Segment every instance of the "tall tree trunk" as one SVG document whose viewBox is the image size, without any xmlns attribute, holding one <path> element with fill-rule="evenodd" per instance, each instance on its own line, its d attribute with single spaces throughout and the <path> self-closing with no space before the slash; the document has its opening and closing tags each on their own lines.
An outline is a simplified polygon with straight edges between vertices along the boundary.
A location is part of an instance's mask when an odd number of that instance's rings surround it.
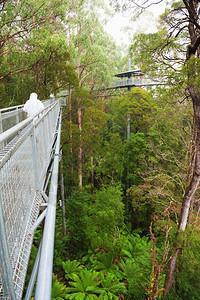
<svg viewBox="0 0 200 300">
<path fill-rule="evenodd" d="M 196 147 L 196 128 L 194 125 L 194 119 L 193 121 L 192 130 L 193 136 L 191 142 L 190 148 L 188 152 L 188 169 L 186 182 L 188 186 L 192 177 L 195 167 Z M 191 201 L 189 213 L 188 220 L 188 224 L 191 224 L 193 220 L 193 212 L 195 199 L 193 196 L 193 198 Z"/>
<path fill-rule="evenodd" d="M 82 170 L 83 160 L 83 156 L 82 139 L 82 114 L 81 103 L 80 105 L 81 100 L 79 96 L 78 98 L 78 120 L 79 136 L 79 160 L 78 173 L 79 185 L 79 189 L 83 188 L 82 187 Z"/>
<path fill-rule="evenodd" d="M 35 77 L 35 83 L 36 91 L 38 94 L 40 86 L 39 79 L 39 68 L 38 64 L 35 64 L 33 68 Z"/>
<path fill-rule="evenodd" d="M 69 128 L 70 144 L 70 155 L 71 159 L 70 168 L 71 186 L 72 191 L 73 189 L 74 182 L 73 178 L 74 174 L 73 165 L 73 150 L 72 137 L 73 139 L 72 132 L 72 111 L 71 94 L 71 89 L 69 84 L 68 92 L 68 96 L 69 110 Z"/>
<path fill-rule="evenodd" d="M 199 199 L 196 205 L 195 212 L 195 223 L 198 219 L 200 210 L 200 199 Z"/>
<path fill-rule="evenodd" d="M 191 179 L 193 172 L 195 164 L 195 159 L 196 153 L 195 149 L 196 145 L 196 132 L 194 124 L 194 117 L 193 119 L 193 123 L 191 129 L 191 134 L 192 138 L 191 139 L 190 144 L 187 155 L 187 160 L 188 164 L 187 169 L 186 183 L 189 183 Z"/>
<path fill-rule="evenodd" d="M 187 187 L 185 193 L 182 204 L 181 212 L 178 229 L 177 236 L 182 232 L 180 231 L 185 231 L 188 219 L 189 211 L 193 198 L 199 185 L 200 177 L 200 94 L 194 86 L 189 86 L 189 91 L 193 102 L 194 116 L 194 126 L 196 133 L 196 138 L 195 145 L 196 151 L 195 162 L 192 176 L 190 182 Z M 167 273 L 166 275 L 164 289 L 165 287 L 164 296 L 169 292 L 173 284 L 177 258 L 179 251 L 179 247 L 175 242 L 174 246 L 174 252 L 169 262 Z"/>
<path fill-rule="evenodd" d="M 198 77 L 198 72 L 196 69 L 195 64 L 192 65 L 192 61 L 188 68 L 188 85 L 187 90 L 191 97 L 193 105 L 194 119 L 195 152 L 194 161 L 194 166 L 190 181 L 186 189 L 183 199 L 181 212 L 177 234 L 177 237 L 181 232 L 185 231 L 188 220 L 189 211 L 194 197 L 197 189 L 199 185 L 200 177 L 200 93 L 197 88 L 190 83 L 194 81 L 195 73 Z M 191 42 L 188 46 L 186 56 L 186 62 L 193 58 L 196 55 L 197 58 L 199 58 L 200 48 L 200 30 L 197 29 L 196 24 L 198 24 L 199 19 L 198 16 L 196 2 L 183 0 L 183 4 L 184 3 L 189 15 L 189 19 L 188 30 Z M 179 251 L 180 245 L 176 245 L 176 241 L 173 245 L 174 251 L 169 262 L 167 273 L 166 275 L 164 289 L 165 287 L 164 296 L 169 292 L 173 285 L 175 271 L 176 267 L 176 263 Z"/>
<path fill-rule="evenodd" d="M 82 173 L 83 159 L 83 155 L 82 138 L 82 111 L 81 102 L 81 98 L 82 97 L 78 96 L 78 110 L 77 108 L 78 119 L 79 137 L 79 151 L 78 160 L 79 158 L 78 167 L 78 179 L 79 183 L 78 184 L 80 190 L 82 187 L 82 180 L 83 178 Z M 79 85 L 80 89 L 82 85 L 82 80 L 81 78 L 82 74 L 81 65 L 79 61 L 78 74 L 79 81 Z"/>
<path fill-rule="evenodd" d="M 94 158 L 92 154 L 91 159 L 91 193 L 93 196 L 94 192 Z"/>
</svg>

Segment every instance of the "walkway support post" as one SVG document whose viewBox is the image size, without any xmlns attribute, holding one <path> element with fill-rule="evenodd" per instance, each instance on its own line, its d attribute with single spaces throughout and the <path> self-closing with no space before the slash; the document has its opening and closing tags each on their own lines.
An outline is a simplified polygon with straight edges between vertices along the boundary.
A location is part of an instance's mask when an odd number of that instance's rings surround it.
<svg viewBox="0 0 200 300">
<path fill-rule="evenodd" d="M 58 173 L 59 169 L 59 158 L 61 129 L 61 114 L 60 114 L 58 130 L 53 166 L 52 173 L 51 183 L 50 188 L 48 205 L 43 234 L 43 239 L 40 259 L 37 279 L 35 295 L 35 300 L 50 300 L 51 298 L 52 279 L 53 259 L 54 242 L 55 224 L 56 211 L 57 195 Z"/>
<path fill-rule="evenodd" d="M 12 274 L 12 270 L 9 257 L 9 253 L 6 235 L 5 224 L 4 217 L 2 211 L 2 205 L 0 200 L 0 234 L 1 232 L 0 239 L 0 274 L 2 278 L 5 294 L 6 299 L 10 299 L 15 300 L 16 298 L 13 281 Z M 0 199 L 1 201 L 1 196 Z M 1 297 L 1 292 L 0 295 Z"/>
<path fill-rule="evenodd" d="M 61 160 L 60 177 L 61 192 L 61 196 L 62 210 L 62 214 L 63 230 L 63 234 L 65 237 L 67 233 L 66 232 L 66 221 L 65 204 L 64 187 L 64 180 L 63 171 L 62 154 L 62 149 L 61 152 Z"/>
<path fill-rule="evenodd" d="M 30 279 L 28 285 L 26 293 L 24 300 L 30 300 L 32 295 L 33 290 L 35 283 L 35 282 L 37 275 L 39 263 L 41 250 L 42 240 L 41 240 L 38 250 L 37 254 L 33 268 Z"/>
</svg>

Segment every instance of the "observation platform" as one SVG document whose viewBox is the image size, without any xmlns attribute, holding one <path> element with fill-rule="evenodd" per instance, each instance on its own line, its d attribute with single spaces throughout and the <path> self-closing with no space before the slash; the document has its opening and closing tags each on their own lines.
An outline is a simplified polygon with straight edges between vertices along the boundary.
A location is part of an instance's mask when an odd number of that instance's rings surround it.
<svg viewBox="0 0 200 300">
<path fill-rule="evenodd" d="M 128 71 L 116 74 L 114 76 L 121 79 L 111 83 L 111 84 L 107 89 L 107 90 L 111 89 L 126 88 L 129 90 L 133 87 L 152 86 L 163 85 L 163 83 L 159 81 L 153 81 L 145 76 L 145 73 L 144 73 L 139 70 L 130 70 Z"/>
</svg>

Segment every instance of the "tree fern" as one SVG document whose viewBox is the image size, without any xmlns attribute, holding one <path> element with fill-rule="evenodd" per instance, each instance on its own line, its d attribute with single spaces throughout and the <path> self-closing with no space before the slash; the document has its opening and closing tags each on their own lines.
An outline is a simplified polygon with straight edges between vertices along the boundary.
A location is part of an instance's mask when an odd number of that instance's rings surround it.
<svg viewBox="0 0 200 300">
<path fill-rule="evenodd" d="M 102 253 L 98 253 L 98 256 L 96 260 L 93 260 L 93 269 L 98 270 L 96 271 L 101 271 L 104 273 L 108 273 L 108 272 L 113 274 L 117 277 L 122 279 L 121 272 L 116 264 L 114 264 L 114 257 L 112 252 L 104 252 Z"/>
<path fill-rule="evenodd" d="M 83 268 L 83 266 L 76 260 L 72 260 L 74 261 L 67 260 L 66 262 L 62 262 L 62 265 L 65 272 L 65 278 L 68 279 L 72 279 L 74 274 L 79 274 L 80 272 Z"/>
<path fill-rule="evenodd" d="M 59 282 L 57 278 L 53 275 L 52 280 L 52 285 L 51 300 L 64 300 L 66 295 L 66 287 L 63 283 Z"/>
<path fill-rule="evenodd" d="M 66 288 L 67 296 L 66 294 L 66 299 L 76 299 L 80 300 L 83 299 L 98 299 L 97 296 L 98 295 L 104 292 L 103 291 L 99 286 L 101 282 L 97 280 L 99 273 L 91 270 L 81 270 L 79 275 L 75 274 L 72 275 L 73 281 L 68 282 L 69 286 L 69 287 Z"/>
<path fill-rule="evenodd" d="M 112 274 L 109 273 L 106 275 L 101 274 L 101 282 L 102 288 L 104 291 L 104 293 L 100 295 L 99 299 L 106 300 L 106 299 L 110 300 L 115 299 L 119 299 L 119 298 L 116 294 L 122 293 L 120 294 L 126 294 L 127 292 L 127 290 L 124 284 L 125 283 L 120 283 L 118 279 Z"/>
</svg>

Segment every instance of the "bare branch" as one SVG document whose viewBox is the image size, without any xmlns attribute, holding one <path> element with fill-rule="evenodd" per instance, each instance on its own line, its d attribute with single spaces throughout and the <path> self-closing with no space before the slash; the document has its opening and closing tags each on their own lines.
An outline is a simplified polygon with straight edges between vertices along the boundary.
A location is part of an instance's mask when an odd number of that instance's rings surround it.
<svg viewBox="0 0 200 300">
<path fill-rule="evenodd" d="M 141 9 L 146 9 L 154 5 L 156 5 L 162 2 L 163 2 L 163 0 L 159 0 L 154 2 L 152 2 L 148 0 L 144 1 L 140 6 L 136 1 L 132 1 L 133 4 L 137 7 Z"/>
</svg>

